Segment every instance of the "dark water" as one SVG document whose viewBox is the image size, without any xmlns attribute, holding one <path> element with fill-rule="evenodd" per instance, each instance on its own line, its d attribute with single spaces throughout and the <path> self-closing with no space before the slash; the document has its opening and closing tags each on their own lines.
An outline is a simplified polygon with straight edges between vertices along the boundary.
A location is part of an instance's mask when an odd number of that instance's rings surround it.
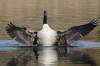
<svg viewBox="0 0 100 66">
<path fill-rule="evenodd" d="M 0 60 L 0 63 L 5 63 L 2 65 L 7 66 L 64 66 L 68 65 L 69 66 L 85 66 L 83 65 L 90 66 L 98 66 L 100 65 L 99 61 L 100 63 L 100 42 L 76 42 L 72 44 L 72 47 L 61 46 L 49 47 L 33 46 L 24 46 L 13 40 L 0 40 L 0 55 L 2 58 Z M 1 60 L 3 57 L 3 59 L 7 60 L 5 62 Z M 8 57 L 9 59 L 4 58 L 6 57 Z M 9 55 L 10 53 L 10 57 Z M 6 56 L 5 55 L 6 53 Z"/>
<path fill-rule="evenodd" d="M 99 66 L 99 64 L 100 60 L 95 58 L 94 56 L 98 57 L 99 59 L 100 54 L 100 53 L 99 53 L 95 55 L 90 55 L 96 52 L 91 52 L 90 53 L 91 49 L 88 49 L 89 51 L 90 52 L 86 51 L 85 53 L 85 49 L 74 48 L 68 47 L 30 47 L 32 48 L 26 47 L 21 47 L 20 49 L 16 51 L 16 55 L 9 60 L 7 64 L 9 66 L 64 66 L 68 65 L 69 66 L 74 66 L 72 65 L 77 66 L 85 66 L 83 65 L 90 66 Z M 100 49 L 93 49 L 95 50 L 91 50 L 93 51 L 95 51 Z"/>
</svg>

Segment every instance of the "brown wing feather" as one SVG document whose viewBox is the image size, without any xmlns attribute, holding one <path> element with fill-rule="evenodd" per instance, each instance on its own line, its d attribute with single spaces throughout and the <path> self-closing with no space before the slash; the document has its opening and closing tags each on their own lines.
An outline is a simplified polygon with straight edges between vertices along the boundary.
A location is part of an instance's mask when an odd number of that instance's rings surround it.
<svg viewBox="0 0 100 66">
<path fill-rule="evenodd" d="M 89 33 L 97 26 L 99 22 L 96 21 L 98 20 L 92 20 L 92 21 L 88 23 L 83 25 L 77 26 L 72 27 L 65 31 L 61 33 L 61 37 L 65 38 L 68 44 L 78 40 Z"/>
<path fill-rule="evenodd" d="M 35 32 L 27 28 L 23 27 L 18 27 L 13 24 L 10 22 L 10 24 L 8 24 L 6 28 L 7 32 L 11 37 L 19 42 L 24 43 L 22 44 L 30 45 L 34 42 L 34 38 L 36 34 L 35 33 Z"/>
</svg>

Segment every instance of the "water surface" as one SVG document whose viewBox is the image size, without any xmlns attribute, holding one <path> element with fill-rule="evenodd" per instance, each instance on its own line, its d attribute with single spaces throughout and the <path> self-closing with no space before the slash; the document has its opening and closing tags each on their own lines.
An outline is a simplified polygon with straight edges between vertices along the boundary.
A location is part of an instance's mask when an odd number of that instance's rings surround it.
<svg viewBox="0 0 100 66">
<path fill-rule="evenodd" d="M 14 40 L 0 40 L 0 55 L 2 58 L 0 59 L 1 63 L 5 63 L 2 65 L 7 66 L 67 66 L 65 65 L 74 66 L 72 65 L 77 66 L 85 66 L 83 65 L 90 66 L 99 66 L 100 59 L 99 54 L 100 56 L 100 42 L 85 42 L 79 41 L 72 44 L 70 45 L 74 47 L 57 46 L 53 47 L 54 46 L 50 47 L 43 47 L 37 46 L 39 47 L 35 46 L 24 46 L 21 44 L 20 44 Z M 6 57 L 8 58 L 2 61 L 1 59 L 4 59 Z"/>
</svg>

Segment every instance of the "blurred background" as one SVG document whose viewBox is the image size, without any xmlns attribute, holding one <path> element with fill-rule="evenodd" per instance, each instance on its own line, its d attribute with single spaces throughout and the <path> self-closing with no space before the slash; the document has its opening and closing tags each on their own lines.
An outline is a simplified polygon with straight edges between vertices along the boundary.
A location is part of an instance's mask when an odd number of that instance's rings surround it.
<svg viewBox="0 0 100 66">
<path fill-rule="evenodd" d="M 96 20 L 100 21 L 100 0 L 0 0 L 0 39 L 2 40 L 7 39 L 11 39 L 7 34 L 5 30 L 6 25 L 10 22 L 10 21 L 16 25 L 20 26 L 24 25 L 23 26 L 36 30 L 40 30 L 42 27 L 43 16 L 43 12 L 45 9 L 48 13 L 48 22 L 51 28 L 55 30 L 64 30 L 76 25 L 78 25 L 90 22 L 93 19 L 98 19 Z M 96 29 L 91 32 L 88 36 L 84 37 L 84 39 L 82 40 L 89 41 L 100 41 L 100 27 L 99 25 Z"/>
</svg>

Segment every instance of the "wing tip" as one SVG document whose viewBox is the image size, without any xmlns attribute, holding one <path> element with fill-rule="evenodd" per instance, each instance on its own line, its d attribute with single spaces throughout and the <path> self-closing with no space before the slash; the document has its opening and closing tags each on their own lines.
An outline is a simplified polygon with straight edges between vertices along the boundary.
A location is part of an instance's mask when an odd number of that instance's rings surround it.
<svg viewBox="0 0 100 66">
<path fill-rule="evenodd" d="M 18 29 L 17 25 L 16 27 L 12 22 L 9 22 L 6 27 L 5 29 L 7 32 Z"/>
<path fill-rule="evenodd" d="M 98 26 L 99 25 L 99 21 L 95 19 L 93 19 L 90 23 L 93 25 Z"/>
</svg>

